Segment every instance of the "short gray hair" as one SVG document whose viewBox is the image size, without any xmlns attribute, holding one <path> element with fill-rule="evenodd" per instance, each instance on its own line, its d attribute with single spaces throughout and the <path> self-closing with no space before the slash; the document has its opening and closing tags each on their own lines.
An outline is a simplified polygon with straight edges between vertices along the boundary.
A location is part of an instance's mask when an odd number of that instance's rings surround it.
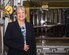
<svg viewBox="0 0 69 55">
<path fill-rule="evenodd" d="M 16 9 L 16 15 L 19 8 L 20 9 L 25 9 L 25 14 L 26 12 L 26 8 L 23 6 L 17 6 Z"/>
</svg>

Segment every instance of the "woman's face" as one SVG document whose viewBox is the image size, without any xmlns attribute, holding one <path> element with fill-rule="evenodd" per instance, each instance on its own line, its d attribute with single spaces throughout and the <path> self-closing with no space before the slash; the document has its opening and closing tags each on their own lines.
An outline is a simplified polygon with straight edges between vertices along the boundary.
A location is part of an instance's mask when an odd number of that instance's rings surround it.
<svg viewBox="0 0 69 55">
<path fill-rule="evenodd" d="M 25 8 L 20 9 L 22 8 L 18 8 L 17 13 L 17 19 L 21 21 L 25 20 L 26 15 L 25 12 Z"/>
</svg>

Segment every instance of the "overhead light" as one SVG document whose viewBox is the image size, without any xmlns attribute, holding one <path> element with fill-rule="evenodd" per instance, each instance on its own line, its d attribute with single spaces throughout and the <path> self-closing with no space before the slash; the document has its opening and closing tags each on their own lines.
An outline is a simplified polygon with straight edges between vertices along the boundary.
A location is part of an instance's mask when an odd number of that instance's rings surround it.
<svg viewBox="0 0 69 55">
<path fill-rule="evenodd" d="M 42 10 L 44 10 L 48 11 L 49 6 L 48 5 L 47 3 L 46 5 L 42 5 Z"/>
<path fill-rule="evenodd" d="M 48 4 L 44 5 L 42 5 L 42 8 L 48 8 Z"/>
</svg>

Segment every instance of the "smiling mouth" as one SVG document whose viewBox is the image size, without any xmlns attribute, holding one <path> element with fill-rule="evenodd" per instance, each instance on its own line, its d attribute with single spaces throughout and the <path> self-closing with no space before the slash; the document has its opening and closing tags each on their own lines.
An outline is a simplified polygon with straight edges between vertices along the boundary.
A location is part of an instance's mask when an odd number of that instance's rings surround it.
<svg viewBox="0 0 69 55">
<path fill-rule="evenodd" d="M 25 16 L 20 16 L 18 17 L 23 18 Z"/>
</svg>

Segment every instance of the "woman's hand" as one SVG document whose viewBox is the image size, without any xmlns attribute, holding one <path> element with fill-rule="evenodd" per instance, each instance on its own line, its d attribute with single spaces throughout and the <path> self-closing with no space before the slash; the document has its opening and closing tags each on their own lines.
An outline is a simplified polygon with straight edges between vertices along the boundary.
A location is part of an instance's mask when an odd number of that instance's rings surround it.
<svg viewBox="0 0 69 55">
<path fill-rule="evenodd" d="M 29 45 L 25 44 L 24 45 L 24 51 L 28 51 L 29 49 Z"/>
</svg>

